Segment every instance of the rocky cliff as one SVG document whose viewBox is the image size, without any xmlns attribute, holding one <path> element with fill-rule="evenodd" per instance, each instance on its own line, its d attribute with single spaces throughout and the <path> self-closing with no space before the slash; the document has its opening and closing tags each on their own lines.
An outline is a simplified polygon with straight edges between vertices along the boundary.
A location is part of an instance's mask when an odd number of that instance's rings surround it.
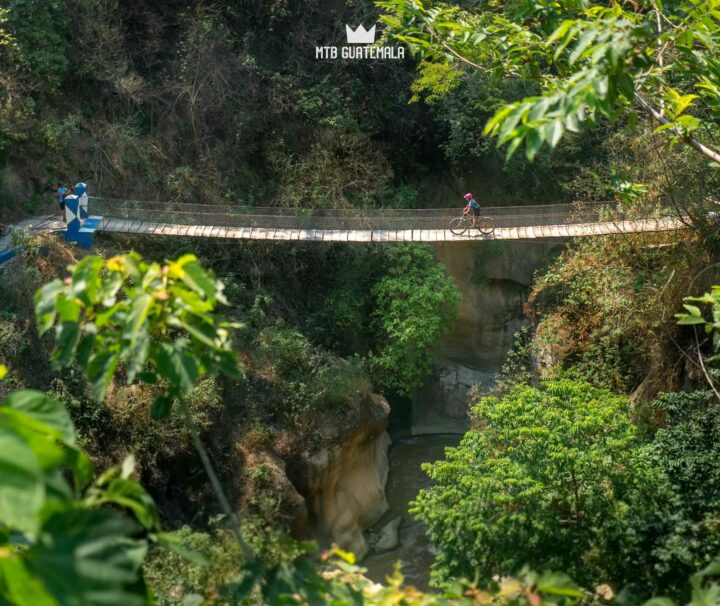
<svg viewBox="0 0 720 606">
<path fill-rule="evenodd" d="M 352 426 L 348 425 L 331 429 L 333 435 L 325 442 L 330 445 L 305 454 L 289 469 L 289 476 L 293 484 L 304 498 L 307 510 L 307 528 L 316 536 L 329 543 L 337 543 L 341 548 L 354 552 L 358 558 L 362 558 L 368 550 L 363 531 L 377 521 L 387 509 L 385 490 L 388 468 L 387 452 L 390 440 L 386 431 L 390 407 L 383 397 L 375 395 L 363 399 Z"/>
<path fill-rule="evenodd" d="M 469 388 L 474 384 L 489 385 L 513 342 L 513 336 L 523 323 L 523 306 L 535 272 L 546 265 L 561 249 L 561 244 L 536 242 L 468 242 L 467 244 L 437 243 L 435 247 L 438 258 L 443 262 L 462 293 L 462 300 L 458 307 L 458 316 L 455 330 L 439 343 L 435 353 L 436 373 L 413 398 L 412 430 L 414 434 L 465 432 L 466 427 L 467 397 Z"/>
</svg>

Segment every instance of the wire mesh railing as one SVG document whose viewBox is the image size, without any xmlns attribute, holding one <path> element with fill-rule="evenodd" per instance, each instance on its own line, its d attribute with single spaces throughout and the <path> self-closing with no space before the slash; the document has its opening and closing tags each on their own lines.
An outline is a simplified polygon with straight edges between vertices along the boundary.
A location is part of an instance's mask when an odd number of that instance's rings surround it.
<svg viewBox="0 0 720 606">
<path fill-rule="evenodd" d="M 460 215 L 461 208 L 425 209 L 302 209 L 271 207 L 258 207 L 170 202 L 153 202 L 91 197 L 89 201 L 89 213 L 107 218 L 165 224 L 214 226 L 232 228 L 251 227 L 273 229 L 380 231 L 387 230 L 422 230 L 447 229 L 450 220 Z M 566 225 L 603 222 L 635 218 L 624 206 L 606 202 L 528 206 L 481 207 L 481 215 L 486 223 L 495 228 Z M 642 219 L 668 215 L 669 209 L 661 209 L 643 215 Z"/>
</svg>

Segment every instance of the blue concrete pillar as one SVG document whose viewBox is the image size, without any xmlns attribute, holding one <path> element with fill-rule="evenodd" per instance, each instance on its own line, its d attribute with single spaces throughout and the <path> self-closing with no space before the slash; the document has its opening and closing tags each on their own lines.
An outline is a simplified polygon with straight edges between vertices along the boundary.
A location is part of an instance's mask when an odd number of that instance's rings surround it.
<svg viewBox="0 0 720 606">
<path fill-rule="evenodd" d="M 65 237 L 70 241 L 76 241 L 81 226 L 81 222 L 79 216 L 79 208 L 80 200 L 77 195 L 70 195 L 65 197 L 65 212 L 66 230 Z"/>
<path fill-rule="evenodd" d="M 79 211 L 78 215 L 81 222 L 83 222 L 89 217 L 88 208 L 88 202 L 87 185 L 82 182 L 78 182 L 74 187 L 75 194 L 79 199 Z"/>
<path fill-rule="evenodd" d="M 89 216 L 87 185 L 81 182 L 76 184 L 74 188 L 75 194 L 65 197 L 65 213 L 67 228 L 66 227 L 65 237 L 68 241 L 77 243 L 81 247 L 88 249 L 92 248 L 95 231 L 101 227 L 102 221 L 102 217 L 98 216 Z"/>
</svg>

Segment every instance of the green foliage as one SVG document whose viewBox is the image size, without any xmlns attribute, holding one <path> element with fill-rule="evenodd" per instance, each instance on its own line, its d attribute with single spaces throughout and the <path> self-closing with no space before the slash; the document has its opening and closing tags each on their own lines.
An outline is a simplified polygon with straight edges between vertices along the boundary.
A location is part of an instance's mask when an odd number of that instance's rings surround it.
<svg viewBox="0 0 720 606">
<path fill-rule="evenodd" d="M 332 355 L 311 343 L 303 334 L 280 324 L 263 329 L 259 334 L 253 358 L 257 377 L 266 379 L 273 404 L 272 415 L 288 423 L 299 436 L 317 439 L 315 418 L 322 423 L 327 421 L 327 415 L 342 417 L 356 400 L 369 394 L 372 389 L 357 359 L 347 361 Z"/>
<path fill-rule="evenodd" d="M 92 483 L 93 467 L 87 455 L 77 447 L 70 417 L 61 405 L 40 392 L 16 391 L 8 397 L 0 408 L 0 546 L 0 601 L 21 606 L 53 606 L 59 604 L 118 605 L 146 604 L 148 596 L 141 574 L 142 562 L 148 547 L 147 533 L 157 529 L 158 514 L 151 498 L 138 483 L 130 478 L 134 466 L 130 459 L 120 468 L 110 468 Z M 137 523 L 119 512 L 118 508 L 130 511 Z"/>
<path fill-rule="evenodd" d="M 219 372 L 238 377 L 237 357 L 231 350 L 229 329 L 236 326 L 211 315 L 217 303 L 224 303 L 223 286 L 201 267 L 194 256 L 186 255 L 161 267 L 158 263 L 146 263 L 136 252 L 104 260 L 90 255 L 72 268 L 73 275 L 64 282 L 56 280 L 43 287 L 36 296 L 36 313 L 41 334 L 55 328 L 55 346 L 51 359 L 56 367 L 65 367 L 76 361 L 86 370 L 93 396 L 99 400 L 103 399 L 119 364 L 125 363 L 128 385 L 139 378 L 145 383 L 156 384 L 163 381 L 164 392 L 154 403 L 151 413 L 154 418 L 164 418 L 169 412 L 174 398 L 191 393 L 202 376 Z"/>
<path fill-rule="evenodd" d="M 371 367 L 382 385 L 403 394 L 411 393 L 428 373 L 432 363 L 431 348 L 438 339 L 452 328 L 455 320 L 456 306 L 460 299 L 459 291 L 429 247 L 414 245 L 399 245 L 388 250 L 389 270 L 373 288 L 372 294 L 376 304 L 375 317 L 380 335 L 378 349 L 370 359 Z"/>
<path fill-rule="evenodd" d="M 151 546 L 144 564 L 144 575 L 158 606 L 185 605 L 193 599 L 200 604 L 224 586 L 238 578 L 242 567 L 242 553 L 232 535 L 218 527 L 209 532 L 197 532 L 186 526 L 174 532 L 165 534 L 165 543 L 171 541 L 176 548 L 173 553 L 158 545 Z M 186 557 L 188 553 L 192 554 L 191 558 Z"/>
<path fill-rule="evenodd" d="M 683 587 L 690 574 L 707 566 L 720 552 L 720 468 L 717 463 L 720 459 L 720 406 L 714 394 L 709 391 L 663 393 L 655 404 L 657 413 L 663 417 L 664 427 L 657 431 L 651 444 L 651 455 L 656 466 L 666 474 L 677 496 L 676 506 L 672 514 L 677 521 L 672 532 L 660 541 L 654 551 L 656 575 L 663 579 L 662 585 L 677 592 Z"/>
<path fill-rule="evenodd" d="M 62 80 L 69 63 L 66 55 L 70 44 L 68 33 L 68 8 L 64 0 L 10 0 L 4 13 L 6 27 L 12 41 L 6 51 L 11 53 L 12 60 L 26 77 L 32 79 L 34 85 L 50 92 L 54 90 Z"/>
<path fill-rule="evenodd" d="M 670 337 L 678 332 L 667 309 L 675 309 L 685 294 L 696 267 L 704 263 L 707 253 L 693 242 L 683 238 L 656 239 L 632 238 L 581 241 L 574 243 L 535 282 L 528 300 L 538 319 L 533 347 L 545 372 L 572 367 L 588 381 L 628 393 L 643 385 L 640 400 L 651 401 L 658 391 L 671 391 L 679 387 L 679 373 L 675 363 L 675 346 Z"/>
<path fill-rule="evenodd" d="M 644 589 L 652 582 L 644 562 L 648 540 L 660 529 L 672 492 L 662 473 L 652 467 L 648 454 L 641 448 L 630 420 L 627 399 L 576 380 L 559 378 L 543 381 L 539 387 L 515 386 L 502 398 L 486 397 L 472 408 L 473 426 L 457 448 L 448 449 L 446 460 L 425 467 L 436 486 L 420 492 L 410 511 L 428 526 L 430 538 L 441 549 L 432 576 L 436 582 L 479 574 L 481 578 L 512 573 L 527 564 L 533 568 L 564 570 L 586 585 L 602 582 L 632 583 Z"/>
<path fill-rule="evenodd" d="M 713 349 L 716 353 L 720 348 L 720 286 L 713 286 L 710 292 L 698 297 L 694 296 L 684 298 L 687 303 L 684 304 L 685 312 L 676 314 L 679 325 L 684 325 L 701 326 L 706 334 L 712 334 L 713 342 Z M 692 303 L 701 303 L 709 305 L 712 318 L 712 320 L 706 320 L 700 308 Z M 716 359 L 714 356 L 711 361 Z"/>
<path fill-rule="evenodd" d="M 600 117 L 615 119 L 624 114 L 636 119 L 638 110 L 661 124 L 659 130 L 671 131 L 674 143 L 700 128 L 702 124 L 714 126 L 720 117 L 717 111 L 720 17 L 720 3 L 685 0 L 669 3 L 600 3 L 587 1 L 523 3 L 523 10 L 511 2 L 496 12 L 475 13 L 450 6 L 412 0 L 395 0 L 377 3 L 387 11 L 383 19 L 397 38 L 408 45 L 424 62 L 454 62 L 497 78 L 512 77 L 538 81 L 542 93 L 501 105 L 483 132 L 497 137 L 499 145 L 508 144 L 507 157 L 512 156 L 523 142 L 528 160 L 532 160 L 544 145 L 554 149 L 566 132 L 577 132 L 584 122 L 596 123 Z M 718 153 L 694 144 L 695 148 L 717 162 Z M 691 107 L 696 101 L 703 104 L 702 110 Z M 681 82 L 685 91 L 677 90 Z"/>
</svg>

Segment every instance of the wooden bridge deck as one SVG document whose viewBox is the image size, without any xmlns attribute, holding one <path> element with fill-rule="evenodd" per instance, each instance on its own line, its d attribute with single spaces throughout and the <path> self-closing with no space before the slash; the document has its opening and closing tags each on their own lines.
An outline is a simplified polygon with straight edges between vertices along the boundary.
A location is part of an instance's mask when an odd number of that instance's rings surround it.
<svg viewBox="0 0 720 606">
<path fill-rule="evenodd" d="M 102 220 L 99 230 L 110 232 L 143 235 L 157 235 L 235 239 L 342 242 L 466 242 L 476 240 L 526 240 L 531 239 L 586 237 L 630 233 L 671 231 L 685 228 L 686 224 L 677 218 L 668 217 L 659 219 L 627 220 L 615 222 L 584 223 L 561 225 L 517 227 L 499 227 L 490 235 L 484 236 L 478 233 L 469 231 L 459 236 L 446 229 L 374 230 L 279 229 L 252 227 L 225 227 L 221 226 L 169 224 L 144 221 L 107 218 Z"/>
</svg>

